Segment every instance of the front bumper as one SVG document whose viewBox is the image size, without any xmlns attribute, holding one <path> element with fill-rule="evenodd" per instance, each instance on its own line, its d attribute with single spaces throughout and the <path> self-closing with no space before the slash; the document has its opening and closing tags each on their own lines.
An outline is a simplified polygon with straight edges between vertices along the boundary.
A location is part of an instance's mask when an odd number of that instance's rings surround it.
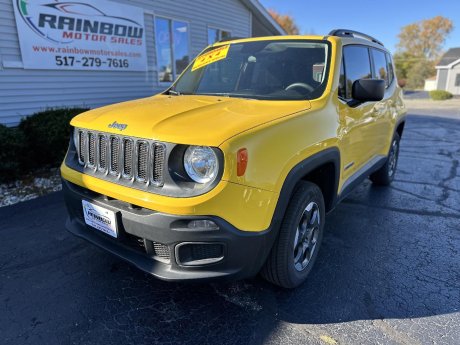
<svg viewBox="0 0 460 345">
<path fill-rule="evenodd" d="M 66 226 L 70 232 L 89 241 L 131 263 L 146 272 L 164 280 L 175 281 L 221 279 L 235 280 L 254 276 L 259 272 L 271 249 L 276 232 L 270 229 L 260 232 L 252 232 L 240 231 L 223 219 L 215 216 L 177 216 L 154 211 L 104 196 L 64 180 L 63 189 L 69 215 Z M 90 227 L 85 224 L 82 207 L 82 199 L 116 212 L 119 238 L 115 239 Z M 195 228 L 191 230 L 187 225 L 190 220 L 212 220 L 220 229 Z"/>
<path fill-rule="evenodd" d="M 64 162 L 61 166 L 61 174 L 62 178 L 72 183 L 103 195 L 152 210 L 167 214 L 186 215 L 211 215 L 221 218 L 241 230 L 251 232 L 259 232 L 268 229 L 272 222 L 279 195 L 269 191 L 246 186 L 222 180 L 217 186 L 207 193 L 193 197 L 170 197 L 147 192 L 100 179 L 90 175 L 84 174 L 69 168 Z"/>
</svg>

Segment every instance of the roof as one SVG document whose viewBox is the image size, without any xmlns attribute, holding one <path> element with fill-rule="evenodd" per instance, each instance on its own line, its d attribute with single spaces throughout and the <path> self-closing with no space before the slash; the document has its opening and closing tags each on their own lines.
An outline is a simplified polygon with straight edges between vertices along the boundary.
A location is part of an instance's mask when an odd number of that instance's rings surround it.
<svg viewBox="0 0 460 345">
<path fill-rule="evenodd" d="M 258 0 L 241 0 L 242 3 L 247 6 L 252 13 L 256 17 L 266 26 L 273 29 L 273 34 L 285 35 L 286 33 L 283 28 L 279 25 L 267 11 L 264 6 L 262 6 Z"/>
<path fill-rule="evenodd" d="M 437 67 L 441 67 L 448 66 L 457 61 L 460 60 L 460 47 L 455 47 L 457 48 L 451 48 L 442 56 L 440 61 L 438 62 Z"/>
</svg>

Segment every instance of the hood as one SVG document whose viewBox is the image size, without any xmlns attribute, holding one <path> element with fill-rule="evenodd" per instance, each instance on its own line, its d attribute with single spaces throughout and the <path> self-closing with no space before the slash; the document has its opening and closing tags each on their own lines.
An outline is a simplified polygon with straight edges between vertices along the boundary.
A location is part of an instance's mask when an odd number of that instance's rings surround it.
<svg viewBox="0 0 460 345">
<path fill-rule="evenodd" d="M 259 126 L 263 124 L 310 108 L 310 101 L 270 101 L 223 97 L 191 95 L 173 96 L 158 95 L 151 97 L 112 105 L 89 111 L 77 116 L 71 122 L 72 126 L 112 133 L 173 143 L 199 145 L 218 146 L 229 138 L 249 129 Z M 115 126 L 109 126 L 115 122 Z"/>
</svg>

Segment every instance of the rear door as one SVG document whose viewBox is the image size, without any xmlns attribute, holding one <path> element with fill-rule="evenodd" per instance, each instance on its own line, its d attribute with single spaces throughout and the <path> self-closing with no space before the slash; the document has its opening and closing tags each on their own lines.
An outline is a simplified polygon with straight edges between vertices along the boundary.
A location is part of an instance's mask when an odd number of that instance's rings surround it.
<svg viewBox="0 0 460 345">
<path fill-rule="evenodd" d="M 393 102 L 391 98 L 394 88 L 390 88 L 390 71 L 388 69 L 387 53 L 382 50 L 374 48 L 370 48 L 372 60 L 373 72 L 373 79 L 381 79 L 385 81 L 385 94 L 383 100 L 375 103 L 373 112 L 374 122 L 372 130 L 375 137 L 376 146 L 375 147 L 376 151 L 375 154 L 382 154 L 386 155 L 389 143 L 392 138 L 391 117 L 394 110 Z"/>
</svg>

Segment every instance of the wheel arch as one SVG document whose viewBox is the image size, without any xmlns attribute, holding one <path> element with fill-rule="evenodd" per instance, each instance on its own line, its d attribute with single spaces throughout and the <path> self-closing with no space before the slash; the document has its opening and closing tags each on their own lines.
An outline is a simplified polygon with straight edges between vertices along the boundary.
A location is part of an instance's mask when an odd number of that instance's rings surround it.
<svg viewBox="0 0 460 345">
<path fill-rule="evenodd" d="M 396 125 L 395 128 L 395 132 L 398 133 L 399 137 L 402 138 L 402 136 L 404 129 L 406 120 L 404 116 Z"/>
<path fill-rule="evenodd" d="M 337 147 L 333 147 L 317 153 L 302 161 L 292 168 L 284 181 L 272 221 L 272 225 L 279 226 L 283 218 L 291 196 L 295 188 L 299 181 L 309 181 L 318 185 L 322 192 L 325 200 L 326 213 L 334 208 L 337 201 L 337 196 L 340 173 L 340 153 Z"/>
</svg>

